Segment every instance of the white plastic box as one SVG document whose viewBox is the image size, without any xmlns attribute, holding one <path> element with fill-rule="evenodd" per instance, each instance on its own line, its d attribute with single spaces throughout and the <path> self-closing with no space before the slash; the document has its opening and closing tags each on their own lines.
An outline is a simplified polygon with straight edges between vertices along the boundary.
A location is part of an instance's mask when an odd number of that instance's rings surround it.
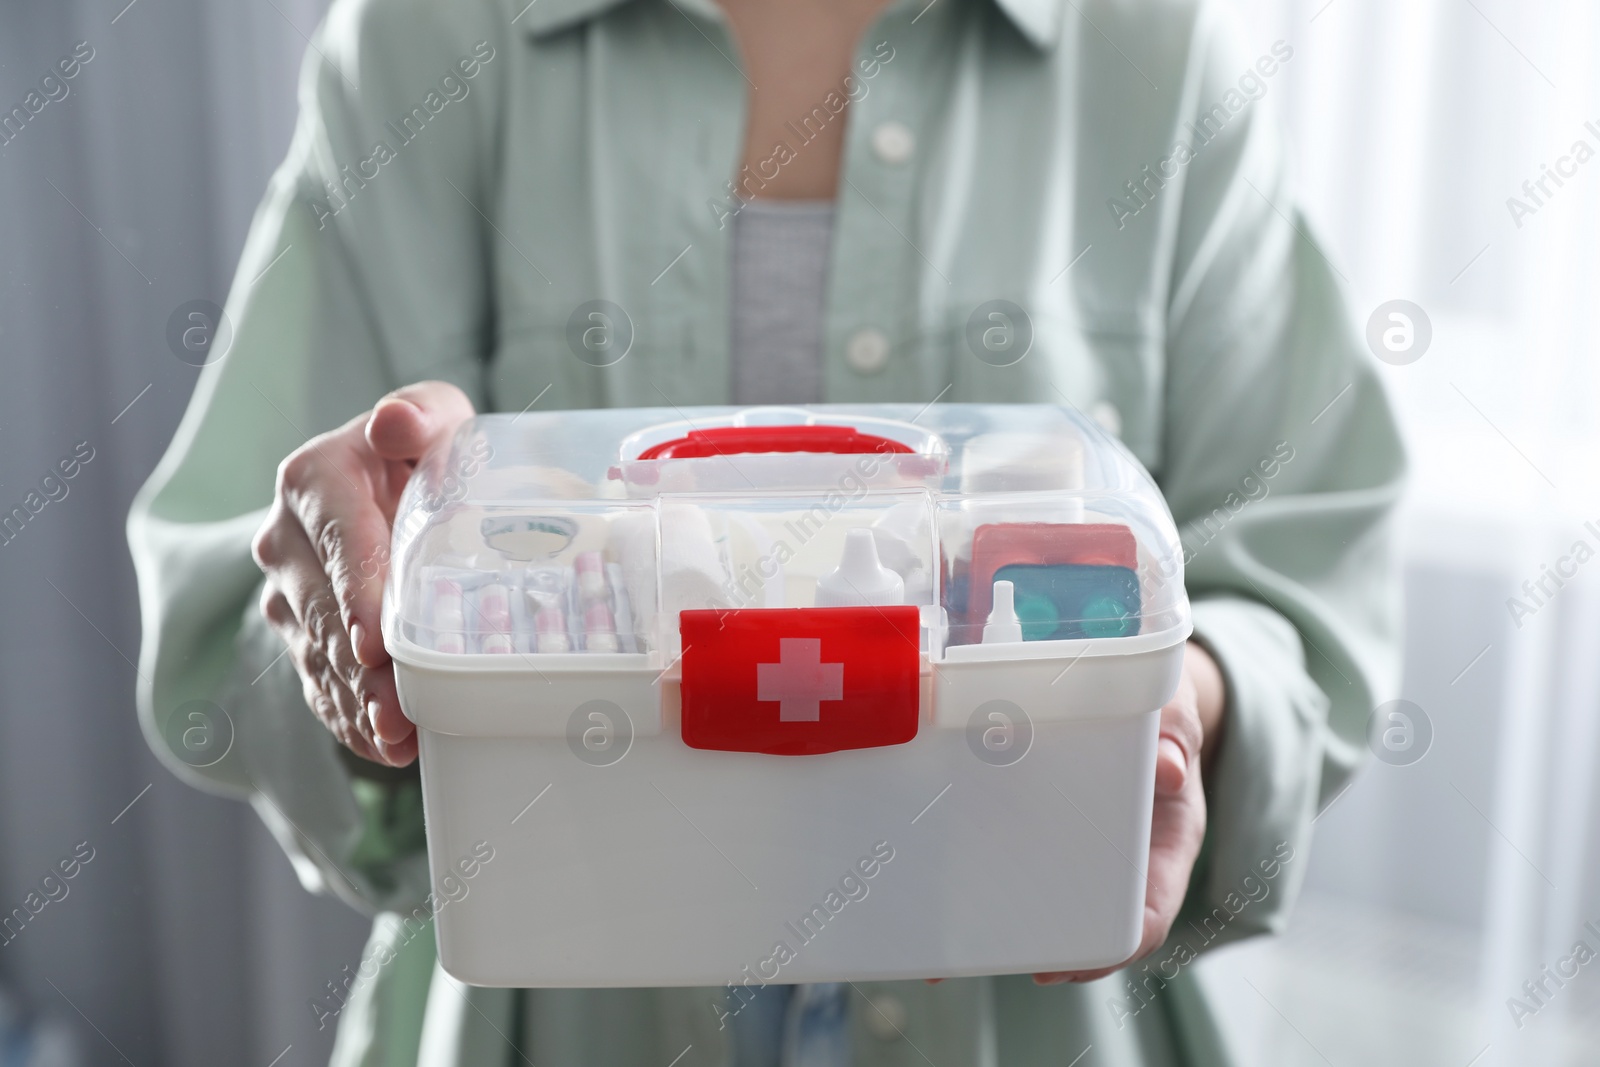
<svg viewBox="0 0 1600 1067">
<path fill-rule="evenodd" d="M 417 725 L 441 961 L 457 979 L 488 986 L 656 986 L 917 978 L 1089 968 L 1126 960 L 1140 939 L 1159 709 L 1175 691 L 1190 625 L 1178 536 L 1157 488 L 1128 451 L 1074 411 L 1044 405 L 822 406 L 804 408 L 603 410 L 479 417 L 418 467 L 397 514 L 383 628 L 405 710 Z"/>
</svg>

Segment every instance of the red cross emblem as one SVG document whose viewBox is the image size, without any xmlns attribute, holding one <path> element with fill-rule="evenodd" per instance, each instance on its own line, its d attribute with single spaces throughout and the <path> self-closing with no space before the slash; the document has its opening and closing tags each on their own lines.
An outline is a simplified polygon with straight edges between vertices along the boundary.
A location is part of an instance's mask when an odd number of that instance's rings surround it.
<svg viewBox="0 0 1600 1067">
<path fill-rule="evenodd" d="M 839 701 L 843 699 L 843 663 L 823 663 L 820 658 L 821 640 L 816 638 L 780 638 L 779 662 L 757 664 L 757 700 L 762 701 L 778 701 L 780 721 L 819 721 L 821 701 Z"/>
</svg>

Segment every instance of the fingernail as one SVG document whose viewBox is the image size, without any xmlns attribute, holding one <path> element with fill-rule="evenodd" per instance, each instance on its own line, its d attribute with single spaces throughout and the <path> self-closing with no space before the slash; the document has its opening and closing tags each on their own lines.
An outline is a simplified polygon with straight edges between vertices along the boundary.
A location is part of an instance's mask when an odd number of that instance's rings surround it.
<svg viewBox="0 0 1600 1067">
<path fill-rule="evenodd" d="M 389 754 L 387 745 L 380 739 L 374 738 L 374 748 L 382 760 L 386 763 L 392 763 Z"/>
<path fill-rule="evenodd" d="M 349 633 L 352 649 L 358 661 L 368 666 L 372 664 L 367 664 L 362 655 L 362 650 L 365 643 L 365 630 L 360 622 L 352 622 Z"/>
<path fill-rule="evenodd" d="M 380 737 L 387 743 L 391 745 L 401 742 L 410 734 L 409 724 L 402 719 L 397 733 L 383 733 L 380 727 L 379 713 L 381 709 L 381 704 L 378 697 L 374 696 L 367 699 L 366 710 L 371 723 L 374 737 Z"/>
<path fill-rule="evenodd" d="M 363 707 L 367 716 L 369 728 L 374 738 L 379 738 L 378 717 L 382 705 L 376 696 L 367 698 Z"/>
</svg>

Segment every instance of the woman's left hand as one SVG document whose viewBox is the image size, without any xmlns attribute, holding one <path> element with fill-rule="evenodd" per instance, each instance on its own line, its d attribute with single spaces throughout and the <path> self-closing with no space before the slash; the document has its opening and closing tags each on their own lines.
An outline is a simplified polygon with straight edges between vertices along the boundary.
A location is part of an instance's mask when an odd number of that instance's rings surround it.
<svg viewBox="0 0 1600 1067">
<path fill-rule="evenodd" d="M 1207 815 L 1202 776 L 1220 732 L 1225 687 L 1219 667 L 1203 647 L 1191 641 L 1187 646 L 1182 677 L 1174 697 L 1161 711 L 1143 929 L 1140 945 L 1132 957 L 1118 965 L 1094 970 L 1040 973 L 1033 976 L 1037 983 L 1085 982 L 1104 977 L 1153 953 L 1164 943 L 1180 909 L 1205 832 Z"/>
</svg>

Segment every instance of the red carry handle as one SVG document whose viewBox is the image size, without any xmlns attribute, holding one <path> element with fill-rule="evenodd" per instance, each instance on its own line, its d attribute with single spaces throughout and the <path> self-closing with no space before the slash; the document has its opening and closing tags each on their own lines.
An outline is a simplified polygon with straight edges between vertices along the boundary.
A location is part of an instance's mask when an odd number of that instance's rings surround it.
<svg viewBox="0 0 1600 1067">
<path fill-rule="evenodd" d="M 774 426 L 731 426 L 692 431 L 685 436 L 651 446 L 638 456 L 639 460 L 699 458 L 744 453 L 790 453 L 851 454 L 868 453 L 891 454 L 910 454 L 914 451 L 902 442 L 877 435 L 863 433 L 845 425 L 778 425 Z"/>
</svg>

